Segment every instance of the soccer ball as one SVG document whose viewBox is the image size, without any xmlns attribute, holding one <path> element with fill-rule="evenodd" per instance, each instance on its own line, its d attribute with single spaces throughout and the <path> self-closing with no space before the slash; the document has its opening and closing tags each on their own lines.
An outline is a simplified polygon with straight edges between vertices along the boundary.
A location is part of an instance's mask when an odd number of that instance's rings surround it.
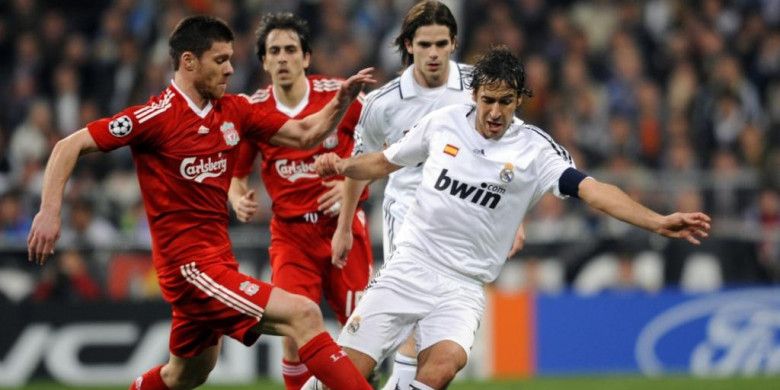
<svg viewBox="0 0 780 390">
<path fill-rule="evenodd" d="M 131 120 L 126 114 L 113 120 L 108 124 L 109 132 L 116 137 L 123 137 L 129 134 L 132 130 L 133 125 Z"/>
</svg>

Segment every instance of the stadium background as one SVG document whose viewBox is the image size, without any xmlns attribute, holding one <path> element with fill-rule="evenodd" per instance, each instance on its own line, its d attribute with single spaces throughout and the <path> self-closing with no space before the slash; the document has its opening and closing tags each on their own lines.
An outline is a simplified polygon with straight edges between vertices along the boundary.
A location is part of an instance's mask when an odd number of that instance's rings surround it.
<svg viewBox="0 0 780 390">
<path fill-rule="evenodd" d="M 457 59 L 468 63 L 493 43 L 505 44 L 524 58 L 533 99 L 526 99 L 519 116 L 543 128 L 568 149 L 581 169 L 621 185 L 633 196 L 660 211 L 702 209 L 714 217 L 712 237 L 700 247 L 664 240 L 590 212 L 577 202 L 544 198 L 527 219 L 527 248 L 508 262 L 501 277 L 490 289 L 490 306 L 465 378 L 515 378 L 617 374 L 651 376 L 665 374 L 707 376 L 780 375 L 780 83 L 780 0 L 623 1 L 623 0 L 447 1 L 459 20 Z M 237 33 L 231 92 L 250 92 L 268 83 L 253 53 L 253 30 L 263 12 L 289 10 L 304 16 L 313 28 L 313 73 L 344 77 L 364 66 L 376 66 L 380 83 L 396 76 L 400 57 L 390 45 L 410 0 L 153 1 L 149 0 L 84 1 L 0 0 L 0 314 L 0 387 L 20 386 L 33 379 L 75 385 L 123 383 L 165 357 L 168 310 L 159 297 L 149 258 L 149 235 L 129 150 L 82 158 L 67 189 L 62 234 L 56 257 L 42 270 L 26 262 L 25 236 L 39 201 L 42 170 L 54 143 L 92 120 L 144 101 L 168 84 L 171 72 L 166 37 L 180 17 L 193 13 L 210 13 L 227 20 Z M 278 341 L 264 337 L 257 348 L 228 347 L 213 380 L 254 383 L 256 377 L 278 376 Z M 267 279 L 268 199 L 259 216 L 250 225 L 231 224 L 231 235 L 242 268 Z M 381 254 L 380 211 L 382 183 L 375 183 L 369 208 L 376 254 Z"/>
</svg>

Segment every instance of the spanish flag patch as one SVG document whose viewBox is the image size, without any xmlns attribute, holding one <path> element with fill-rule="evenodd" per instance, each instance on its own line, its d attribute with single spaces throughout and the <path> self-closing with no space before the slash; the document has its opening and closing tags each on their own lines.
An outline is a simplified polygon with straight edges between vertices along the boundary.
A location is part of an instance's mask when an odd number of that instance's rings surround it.
<svg viewBox="0 0 780 390">
<path fill-rule="evenodd" d="M 448 144 L 444 147 L 443 152 L 451 156 L 455 157 L 457 154 L 459 150 L 459 148 L 453 145 L 449 144 Z"/>
</svg>

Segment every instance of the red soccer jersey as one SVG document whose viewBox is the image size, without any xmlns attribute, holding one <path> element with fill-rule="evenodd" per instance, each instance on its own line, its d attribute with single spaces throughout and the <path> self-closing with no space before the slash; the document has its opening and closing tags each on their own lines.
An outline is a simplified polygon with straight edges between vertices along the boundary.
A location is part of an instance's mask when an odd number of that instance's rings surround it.
<svg viewBox="0 0 780 390">
<path fill-rule="evenodd" d="M 173 84 L 158 96 L 151 98 L 145 105 L 129 107 L 111 118 L 104 118 L 88 124 L 88 129 L 101 151 L 108 151 L 130 144 L 152 236 L 152 254 L 158 274 L 182 263 L 217 257 L 231 250 L 227 227 L 228 223 L 227 194 L 238 151 L 237 144 L 243 136 L 255 142 L 267 142 L 289 118 L 272 111 L 257 110 L 246 97 L 227 95 L 200 109 Z"/>
<path fill-rule="evenodd" d="M 300 150 L 282 146 L 271 145 L 267 142 L 242 142 L 238 160 L 234 173 L 236 177 L 243 177 L 252 172 L 253 164 L 258 152 L 262 155 L 261 176 L 273 204 L 272 208 L 274 215 L 284 218 L 298 217 L 310 212 L 317 212 L 317 198 L 329 189 L 322 185 L 322 180 L 314 170 L 314 157 L 329 152 L 334 152 L 343 157 L 351 156 L 354 143 L 354 132 L 362 107 L 362 97 L 355 100 L 338 126 L 337 132 L 329 136 L 321 145 L 307 150 Z M 326 78 L 310 75 L 308 92 L 298 107 L 292 108 L 281 107 L 274 98 L 272 86 L 257 91 L 251 97 L 252 103 L 263 111 L 278 113 L 294 119 L 305 117 L 318 111 L 326 105 L 338 91 L 343 80 Z M 361 200 L 367 199 L 367 190 L 361 194 Z"/>
</svg>

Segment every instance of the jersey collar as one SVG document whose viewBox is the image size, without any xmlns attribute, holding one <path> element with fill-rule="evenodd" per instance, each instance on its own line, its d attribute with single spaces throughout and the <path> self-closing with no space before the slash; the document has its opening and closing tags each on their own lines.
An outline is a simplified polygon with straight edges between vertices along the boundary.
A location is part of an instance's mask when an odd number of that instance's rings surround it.
<svg viewBox="0 0 780 390">
<path fill-rule="evenodd" d="M 276 103 L 276 109 L 281 112 L 287 115 L 288 117 L 293 118 L 302 112 L 309 102 L 310 92 L 311 91 L 310 80 L 306 77 L 306 91 L 303 97 L 299 103 L 294 107 L 289 107 L 280 102 L 276 97 L 276 89 L 274 85 L 271 89 Z"/>
<path fill-rule="evenodd" d="M 198 108 L 196 104 L 179 88 L 173 80 L 171 80 L 171 85 L 180 96 L 185 100 L 192 111 L 198 116 L 202 119 L 206 117 L 211 110 L 213 106 L 210 100 L 207 104 L 203 109 Z"/>
<path fill-rule="evenodd" d="M 416 82 L 413 75 L 414 65 L 410 65 L 402 74 L 400 78 L 400 93 L 402 99 L 406 99 L 411 98 L 417 95 L 415 87 Z M 461 70 L 456 62 L 450 60 L 449 63 L 447 88 L 455 90 L 462 90 L 465 88 L 462 80 Z"/>
</svg>

